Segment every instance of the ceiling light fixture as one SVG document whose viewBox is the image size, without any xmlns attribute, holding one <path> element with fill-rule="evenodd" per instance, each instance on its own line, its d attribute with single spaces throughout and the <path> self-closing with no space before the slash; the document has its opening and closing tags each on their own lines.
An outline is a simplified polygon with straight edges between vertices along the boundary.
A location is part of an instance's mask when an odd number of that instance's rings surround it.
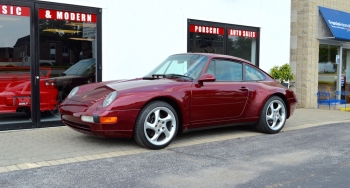
<svg viewBox="0 0 350 188">
<path fill-rule="evenodd" d="M 78 26 L 83 27 L 96 28 L 96 24 L 94 23 L 87 23 L 75 22 L 71 22 L 64 25 L 71 26 Z"/>
<path fill-rule="evenodd" d="M 45 29 L 42 31 L 50 32 L 65 33 L 70 33 L 68 34 L 76 33 L 80 33 L 81 31 L 74 30 L 70 30 L 58 29 Z"/>
<path fill-rule="evenodd" d="M 70 38 L 68 39 L 75 40 L 88 41 L 93 41 L 96 39 L 84 38 Z"/>
</svg>

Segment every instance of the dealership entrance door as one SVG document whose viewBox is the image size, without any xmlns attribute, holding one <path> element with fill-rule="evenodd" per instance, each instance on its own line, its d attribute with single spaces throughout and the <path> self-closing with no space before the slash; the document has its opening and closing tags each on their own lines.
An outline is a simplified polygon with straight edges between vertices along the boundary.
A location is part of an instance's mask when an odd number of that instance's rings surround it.
<svg viewBox="0 0 350 188">
<path fill-rule="evenodd" d="M 59 111 L 58 106 L 69 94 L 73 88 L 81 85 L 96 82 L 101 71 L 97 68 L 101 66 L 99 58 L 97 31 L 98 23 L 98 9 L 77 7 L 58 6 L 54 6 L 42 4 L 36 4 L 36 10 L 38 13 L 38 26 L 36 29 L 38 35 L 37 62 L 41 70 L 49 68 L 50 73 L 44 77 L 40 77 L 40 122 L 39 126 L 48 126 L 62 124 Z M 42 108 L 49 102 L 53 102 L 49 109 L 44 111 Z"/>
<path fill-rule="evenodd" d="M 31 128 L 36 126 L 34 117 L 35 115 L 32 110 L 36 101 L 32 99 L 34 85 L 35 85 L 33 76 L 34 68 L 27 63 L 30 61 L 33 36 L 31 32 L 31 28 L 30 26 L 33 16 L 32 12 L 33 8 L 32 4 L 14 1 L 8 1 L 4 2 L 0 2 L 0 130 L 23 128 Z"/>
<path fill-rule="evenodd" d="M 47 127 L 63 125 L 58 108 L 60 104 L 74 87 L 85 84 L 101 81 L 102 76 L 100 30 L 101 32 L 101 15 L 100 10 L 96 8 L 66 5 L 51 3 L 38 2 L 34 0 L 23 1 L 9 0 L 0 0 L 0 130 Z"/>
<path fill-rule="evenodd" d="M 318 77 L 318 92 L 325 92 L 329 93 L 331 98 L 336 98 L 345 100 L 348 105 L 350 102 L 350 98 L 348 94 L 350 91 L 350 80 L 349 82 L 350 74 L 350 46 L 347 42 L 343 41 L 320 41 L 322 42 L 319 47 Z M 335 95 L 337 93 L 340 95 Z"/>
</svg>

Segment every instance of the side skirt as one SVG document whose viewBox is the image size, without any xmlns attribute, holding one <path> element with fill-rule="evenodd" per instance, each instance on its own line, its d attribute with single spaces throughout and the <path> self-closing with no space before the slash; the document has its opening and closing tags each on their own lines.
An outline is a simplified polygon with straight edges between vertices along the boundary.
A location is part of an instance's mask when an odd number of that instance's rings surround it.
<svg viewBox="0 0 350 188">
<path fill-rule="evenodd" d="M 227 127 L 236 126 L 249 125 L 253 125 L 257 123 L 258 122 L 248 122 L 244 123 L 238 123 L 226 124 L 220 125 L 210 126 L 199 128 L 189 129 L 181 131 L 181 133 L 185 133 L 195 131 L 204 130 L 211 129 L 220 128 Z"/>
</svg>

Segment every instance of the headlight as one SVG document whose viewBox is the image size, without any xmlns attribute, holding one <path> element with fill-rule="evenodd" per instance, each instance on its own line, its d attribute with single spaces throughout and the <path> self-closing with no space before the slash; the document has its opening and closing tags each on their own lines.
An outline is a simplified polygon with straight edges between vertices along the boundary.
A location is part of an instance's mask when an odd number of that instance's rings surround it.
<svg viewBox="0 0 350 188">
<path fill-rule="evenodd" d="M 107 107 L 109 105 L 116 99 L 117 95 L 117 91 L 115 91 L 111 92 L 110 94 L 108 94 L 103 103 L 103 106 L 101 107 Z"/>
<path fill-rule="evenodd" d="M 79 88 L 79 86 L 78 86 L 74 88 L 73 88 L 67 97 L 67 98 L 71 98 L 73 96 L 78 92 Z"/>
</svg>

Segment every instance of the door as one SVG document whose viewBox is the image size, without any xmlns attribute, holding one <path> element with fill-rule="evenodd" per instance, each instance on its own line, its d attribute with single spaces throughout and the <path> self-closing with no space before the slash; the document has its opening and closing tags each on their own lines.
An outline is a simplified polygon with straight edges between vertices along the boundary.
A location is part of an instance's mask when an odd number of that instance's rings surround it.
<svg viewBox="0 0 350 188">
<path fill-rule="evenodd" d="M 343 95 L 339 96 L 342 97 L 340 98 L 346 101 L 346 103 L 350 103 L 350 98 L 348 94 L 350 91 L 350 87 L 349 89 L 350 84 L 349 80 L 350 76 L 350 49 L 346 48 L 342 48 L 342 62 L 341 75 L 340 79 L 341 80 L 337 79 L 337 82 L 340 82 L 340 87 L 342 92 Z"/>
<path fill-rule="evenodd" d="M 241 63 L 231 61 L 222 59 L 216 59 L 211 61 L 207 71 L 207 72 L 216 76 L 216 82 L 205 82 L 203 86 L 199 87 L 194 87 L 192 90 L 192 106 L 191 111 L 192 122 L 196 128 L 203 125 L 209 125 L 215 122 L 222 122 L 231 120 L 240 117 L 245 107 L 248 96 L 248 89 L 244 87 L 242 80 L 242 75 L 243 67 Z"/>
<path fill-rule="evenodd" d="M 39 102 L 38 107 L 40 122 L 38 127 L 62 125 L 58 107 L 61 102 L 65 99 L 73 88 L 85 84 L 101 81 L 101 60 L 100 56 L 101 48 L 101 44 L 99 40 L 100 22 L 101 17 L 99 9 L 95 8 L 87 8 L 83 7 L 55 5 L 42 3 L 36 3 L 35 8 L 37 15 L 38 26 L 36 28 L 37 35 L 36 52 L 37 57 L 35 63 L 39 68 L 37 77 L 39 82 L 37 90 L 39 94 Z"/>
<path fill-rule="evenodd" d="M 21 1 L 10 0 L 12 1 L 0 1 L 0 130 L 5 130 L 23 128 L 30 128 L 35 127 L 35 119 L 33 111 L 33 104 L 35 104 L 35 100 L 33 96 L 32 88 L 34 87 L 32 73 L 34 70 L 29 62 L 31 61 L 33 45 L 30 43 L 33 39 L 33 33 L 31 33 L 31 22 L 33 15 L 33 9 L 32 4 Z"/>
</svg>

